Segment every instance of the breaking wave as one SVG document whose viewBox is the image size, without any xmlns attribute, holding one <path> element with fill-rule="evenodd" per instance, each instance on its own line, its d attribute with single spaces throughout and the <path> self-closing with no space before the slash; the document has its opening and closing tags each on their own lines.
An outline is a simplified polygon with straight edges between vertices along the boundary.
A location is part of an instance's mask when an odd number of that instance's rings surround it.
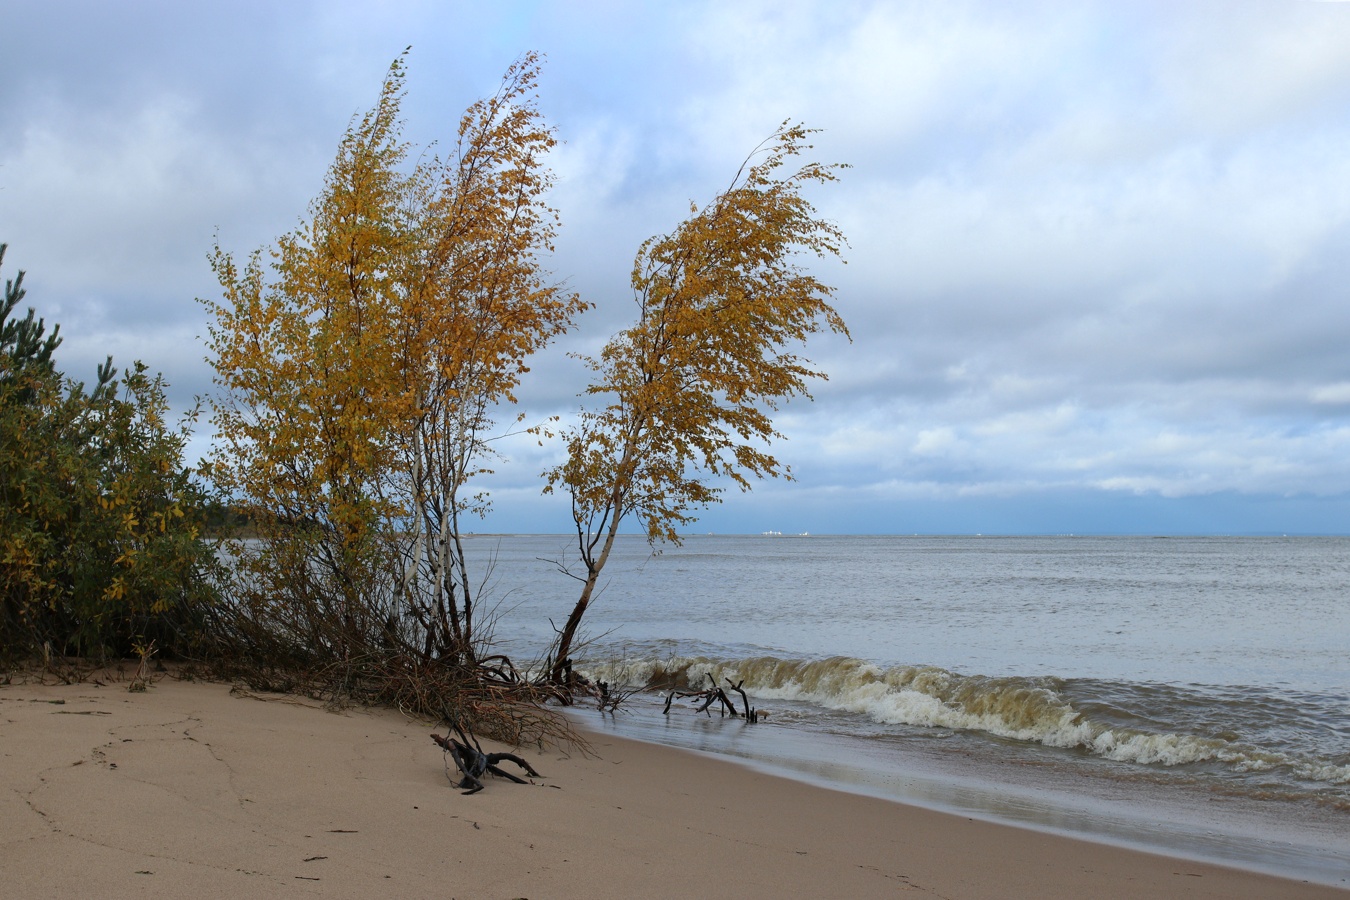
<svg viewBox="0 0 1350 900">
<path fill-rule="evenodd" d="M 765 657 L 721 660 L 698 656 L 662 658 L 634 657 L 592 662 L 581 668 L 588 677 L 634 688 L 677 689 L 706 686 L 709 676 L 719 685 L 740 682 L 756 702 L 787 701 L 860 715 L 878 724 L 976 731 L 1007 739 L 1076 750 L 1114 761 L 1171 767 L 1197 763 L 1218 763 L 1236 773 L 1280 772 L 1301 781 L 1350 786 L 1350 763 L 1243 742 L 1230 729 L 1196 734 L 1163 726 L 1134 710 L 1115 708 L 1099 701 L 1077 705 L 1067 694 L 1065 679 L 963 675 L 932 666 L 903 666 L 884 668 L 860 659 L 836 657 L 814 661 Z"/>
</svg>

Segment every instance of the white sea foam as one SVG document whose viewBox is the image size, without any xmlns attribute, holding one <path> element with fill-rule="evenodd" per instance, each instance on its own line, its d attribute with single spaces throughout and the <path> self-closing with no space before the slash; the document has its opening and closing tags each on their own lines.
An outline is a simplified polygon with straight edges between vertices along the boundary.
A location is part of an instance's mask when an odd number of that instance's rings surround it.
<svg viewBox="0 0 1350 900">
<path fill-rule="evenodd" d="M 1005 738 L 1061 748 L 1078 748 L 1109 760 L 1168 767 L 1218 761 L 1237 772 L 1258 772 L 1285 767 L 1301 780 L 1334 784 L 1350 784 L 1350 766 L 1263 749 L 1222 737 L 1118 727 L 1090 719 L 1061 694 L 1053 679 L 1003 678 L 960 675 L 937 667 L 898 667 L 885 669 L 863 660 L 838 657 L 813 662 L 769 657 L 720 661 L 703 657 L 674 657 L 666 659 L 628 658 L 593 664 L 585 670 L 589 677 L 636 687 L 658 686 L 705 687 L 709 684 L 741 683 L 757 702 L 787 700 L 857 714 L 881 724 L 978 731 Z"/>
</svg>

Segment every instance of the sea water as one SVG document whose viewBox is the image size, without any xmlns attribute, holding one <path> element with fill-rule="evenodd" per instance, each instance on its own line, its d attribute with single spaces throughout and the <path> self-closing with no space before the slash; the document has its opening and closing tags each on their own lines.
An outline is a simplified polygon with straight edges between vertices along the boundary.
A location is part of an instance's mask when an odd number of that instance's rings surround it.
<svg viewBox="0 0 1350 900">
<path fill-rule="evenodd" d="M 589 640 L 575 655 L 578 670 L 617 689 L 639 689 L 612 715 L 582 712 L 591 728 L 723 755 L 800 779 L 967 814 L 1347 886 L 1350 876 L 1350 538 L 1286 538 L 709 536 L 694 536 L 655 555 L 639 536 L 621 538 L 585 624 Z M 499 648 L 521 656 L 546 643 L 577 597 L 575 536 L 507 536 L 472 538 L 475 559 L 487 576 Z M 740 685 L 752 705 L 769 715 L 758 723 L 695 711 L 687 698 L 663 712 L 668 695 L 714 685 Z"/>
</svg>

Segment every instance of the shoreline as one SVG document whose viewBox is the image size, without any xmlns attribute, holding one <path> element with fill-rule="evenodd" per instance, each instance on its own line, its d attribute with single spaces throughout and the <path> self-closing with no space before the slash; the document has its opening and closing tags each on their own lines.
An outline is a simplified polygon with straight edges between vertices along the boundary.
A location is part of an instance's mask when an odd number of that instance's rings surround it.
<svg viewBox="0 0 1350 900">
<path fill-rule="evenodd" d="M 807 784 L 699 753 L 585 729 L 596 755 L 525 749 L 522 753 L 545 777 L 526 787 L 491 778 L 484 792 L 468 798 L 449 786 L 441 752 L 428 738 L 433 728 L 386 710 L 327 711 L 311 701 L 280 695 L 232 695 L 229 684 L 161 680 L 144 693 L 129 693 L 125 683 L 0 686 L 0 867 L 15 894 L 29 896 L 255 895 L 524 897 L 739 896 L 892 896 L 900 890 L 923 898 L 1114 897 L 1343 898 L 1350 890 L 1129 849 Z"/>
<path fill-rule="evenodd" d="M 748 736 L 743 722 L 690 714 L 659 714 L 659 706 L 634 702 L 623 715 L 594 718 L 592 710 L 569 711 L 569 719 L 585 730 L 703 754 L 739 766 L 802 783 L 880 799 L 952 815 L 1172 857 L 1336 886 L 1350 870 L 1350 843 L 1346 840 L 1344 815 L 1306 808 L 1298 821 L 1272 803 L 1212 794 L 1194 785 L 1164 785 L 1124 781 L 1088 771 L 1070 772 L 1005 761 L 995 762 L 967 753 L 940 753 L 912 745 L 900 748 L 825 732 L 778 726 L 772 719 Z"/>
</svg>

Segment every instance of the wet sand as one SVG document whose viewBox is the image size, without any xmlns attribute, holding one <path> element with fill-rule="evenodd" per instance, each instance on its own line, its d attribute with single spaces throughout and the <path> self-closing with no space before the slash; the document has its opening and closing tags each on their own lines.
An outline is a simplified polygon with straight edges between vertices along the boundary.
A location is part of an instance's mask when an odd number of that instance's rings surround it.
<svg viewBox="0 0 1350 900">
<path fill-rule="evenodd" d="M 527 898 L 735 897 L 1132 898 L 1347 898 L 1349 891 L 1014 828 L 782 779 L 694 753 L 592 733 L 593 757 L 554 749 L 520 751 L 544 776 L 526 787 L 493 778 L 478 795 L 464 796 L 449 785 L 442 753 L 427 736 L 435 729 L 385 710 L 333 713 L 300 698 L 232 694 L 229 685 L 161 680 L 144 693 L 130 693 L 124 682 L 67 686 L 17 684 L 0 687 L 0 869 L 6 896 L 259 896 Z"/>
</svg>

